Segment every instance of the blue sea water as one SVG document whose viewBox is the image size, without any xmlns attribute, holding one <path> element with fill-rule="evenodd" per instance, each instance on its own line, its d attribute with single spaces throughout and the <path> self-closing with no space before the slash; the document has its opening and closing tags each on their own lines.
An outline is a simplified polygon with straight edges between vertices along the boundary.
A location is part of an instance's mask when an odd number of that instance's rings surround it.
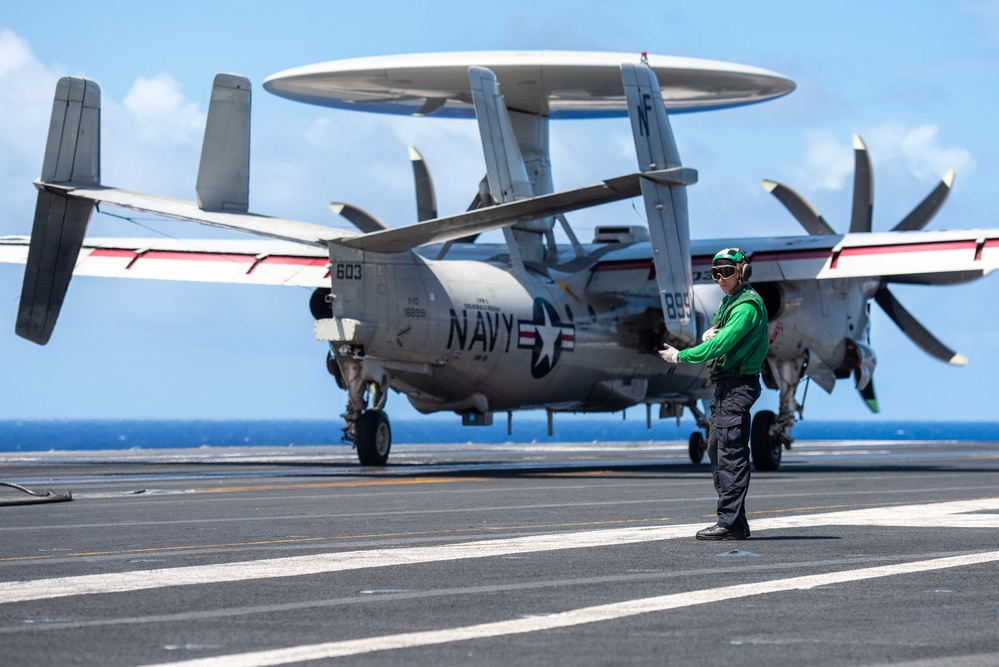
<svg viewBox="0 0 999 667">
<path fill-rule="evenodd" d="M 313 446 L 340 444 L 340 422 L 332 420 L 58 420 L 52 421 L 0 420 L 0 451 L 9 452 L 138 449 L 251 446 Z M 512 435 L 508 435 L 506 420 L 498 415 L 495 425 L 485 427 L 462 427 L 453 420 L 433 418 L 392 421 L 393 442 L 397 444 L 442 443 L 566 442 L 617 441 L 686 441 L 694 425 L 685 421 L 678 428 L 674 421 L 654 421 L 650 431 L 644 419 L 556 417 L 552 436 L 548 436 L 545 420 L 514 419 Z M 815 422 L 805 420 L 796 425 L 794 433 L 797 440 L 943 440 L 999 441 L 999 422 Z"/>
</svg>

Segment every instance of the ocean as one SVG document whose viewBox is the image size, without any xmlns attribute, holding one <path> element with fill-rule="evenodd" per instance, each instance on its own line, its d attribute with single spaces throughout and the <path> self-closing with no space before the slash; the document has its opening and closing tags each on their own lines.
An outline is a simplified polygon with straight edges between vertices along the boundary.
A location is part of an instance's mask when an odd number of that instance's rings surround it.
<svg viewBox="0 0 999 667">
<path fill-rule="evenodd" d="M 0 452 L 14 452 L 268 446 L 314 446 L 339 444 L 341 423 L 333 420 L 127 420 L 0 420 Z M 547 436 L 547 421 L 514 417 L 513 434 L 508 436 L 505 416 L 497 415 L 495 425 L 484 427 L 461 427 L 456 418 L 448 420 L 437 418 L 393 420 L 393 444 L 535 442 L 539 444 L 561 442 L 611 442 L 686 441 L 694 427 L 692 422 L 682 422 L 678 428 L 673 420 L 654 421 L 649 431 L 644 419 L 599 418 L 556 415 L 552 436 Z M 797 441 L 820 440 L 884 441 L 891 440 L 999 441 L 999 422 L 826 422 L 805 420 L 795 425 L 794 434 Z"/>
</svg>

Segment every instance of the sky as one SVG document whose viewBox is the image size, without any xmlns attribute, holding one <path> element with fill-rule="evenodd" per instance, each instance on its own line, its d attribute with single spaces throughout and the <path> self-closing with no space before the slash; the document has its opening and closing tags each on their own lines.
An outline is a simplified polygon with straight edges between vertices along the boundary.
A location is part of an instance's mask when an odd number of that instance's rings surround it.
<svg viewBox="0 0 999 667">
<path fill-rule="evenodd" d="M 851 136 L 860 133 L 870 150 L 875 176 L 874 230 L 888 230 L 909 212 L 951 167 L 957 171 L 954 192 L 928 229 L 996 228 L 995 187 L 999 177 L 999 0 L 870 0 L 753 2 L 448 1 L 363 3 L 320 1 L 249 2 L 88 3 L 48 0 L 44 13 L 28 3 L 11 3 L 0 15 L 0 234 L 29 234 L 55 82 L 63 75 L 87 76 L 102 88 L 102 177 L 108 185 L 192 200 L 212 77 L 219 71 L 246 75 L 254 85 L 250 205 L 253 212 L 344 227 L 326 207 L 331 200 L 353 202 L 396 226 L 416 221 L 408 145 L 419 147 L 433 173 L 440 214 L 464 211 L 485 168 L 475 122 L 363 114 L 302 105 L 270 95 L 260 86 L 266 77 L 283 69 L 332 60 L 392 54 L 510 49 L 602 51 L 699 57 L 766 68 L 796 81 L 796 92 L 768 104 L 674 117 L 673 125 L 683 162 L 699 171 L 699 183 L 688 190 L 693 238 L 799 235 L 804 231 L 758 183 L 767 177 L 800 191 L 839 232 L 849 227 L 853 163 Z M 325 370 L 325 346 L 314 339 L 306 289 L 83 278 L 74 279 L 52 341 L 42 348 L 13 334 L 23 266 L 0 265 L 0 419 L 89 418 L 338 418 L 347 399 Z M 812 385 L 805 400 L 804 418 L 815 420 L 994 420 L 994 379 L 999 371 L 999 310 L 991 304 L 998 284 L 993 276 L 961 287 L 892 287 L 905 306 L 942 340 L 971 360 L 966 368 L 950 367 L 922 353 L 873 305 L 871 342 L 879 358 L 875 380 L 882 413 L 871 416 L 848 381 L 839 382 L 831 396 Z M 556 190 L 578 187 L 636 170 L 628 119 L 553 122 L 550 149 Z M 218 230 L 149 218 L 135 223 L 96 213 L 88 233 L 92 236 L 219 237 Z M 571 215 L 577 235 L 587 240 L 598 223 L 641 224 L 633 201 Z M 402 395 L 392 393 L 387 409 L 395 419 L 417 415 Z M 778 393 L 767 390 L 756 407 L 776 409 Z"/>
</svg>

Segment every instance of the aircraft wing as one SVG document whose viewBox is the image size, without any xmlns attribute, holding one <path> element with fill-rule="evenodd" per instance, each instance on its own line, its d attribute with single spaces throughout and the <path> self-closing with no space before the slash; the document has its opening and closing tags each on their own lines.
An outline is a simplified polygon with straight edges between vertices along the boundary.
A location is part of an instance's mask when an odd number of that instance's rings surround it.
<svg viewBox="0 0 999 667">
<path fill-rule="evenodd" d="M 999 267 L 999 229 L 922 231 L 867 233 L 762 239 L 727 239 L 710 242 L 698 241 L 693 250 L 695 270 L 699 264 L 705 272 L 712 255 L 718 248 L 733 244 L 749 252 L 754 269 L 753 282 L 785 280 L 831 279 L 876 276 L 892 283 L 927 284 L 956 284 L 983 277 Z"/>
<path fill-rule="evenodd" d="M 74 275 L 121 278 L 246 284 L 320 287 L 329 285 L 328 257 L 326 249 L 281 241 L 129 238 L 125 239 L 86 239 L 73 270 Z M 29 237 L 0 237 L 0 263 L 26 264 L 29 245 Z"/>
</svg>

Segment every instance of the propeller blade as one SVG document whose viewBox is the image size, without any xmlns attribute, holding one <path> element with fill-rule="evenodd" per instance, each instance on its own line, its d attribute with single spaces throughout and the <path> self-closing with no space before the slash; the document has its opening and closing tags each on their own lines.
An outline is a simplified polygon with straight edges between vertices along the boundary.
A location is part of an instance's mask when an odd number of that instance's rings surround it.
<svg viewBox="0 0 999 667">
<path fill-rule="evenodd" d="M 955 173 L 953 169 L 948 171 L 935 189 L 900 222 L 891 231 L 912 231 L 924 228 L 941 207 L 952 189 Z"/>
<path fill-rule="evenodd" d="M 884 311 L 915 344 L 933 357 L 950 364 L 961 366 L 967 365 L 968 361 L 966 357 L 952 350 L 940 341 L 916 320 L 899 302 L 886 287 L 882 287 L 874 295 L 875 300 Z"/>
<path fill-rule="evenodd" d="M 872 229 L 873 192 L 873 174 L 869 155 L 865 145 L 859 135 L 853 135 L 853 146 L 855 157 L 854 192 L 852 217 L 851 218 L 850 233 L 869 233 Z"/>
<path fill-rule="evenodd" d="M 409 158 L 412 164 L 416 191 L 417 213 L 417 218 L 420 222 L 437 218 L 437 211 L 435 195 L 432 179 L 428 168 L 422 156 L 415 147 L 409 146 Z"/>
<path fill-rule="evenodd" d="M 863 389 L 858 390 L 863 400 L 871 412 L 875 414 L 879 413 L 880 409 L 875 393 L 873 380 L 869 380 Z"/>
<path fill-rule="evenodd" d="M 811 235 L 832 235 L 836 233 L 819 213 L 800 195 L 792 189 L 775 181 L 764 180 L 761 185 L 769 192 L 775 196 L 805 229 Z"/>
<path fill-rule="evenodd" d="M 329 205 L 330 210 L 348 220 L 364 233 L 368 233 L 380 231 L 388 229 L 387 225 L 366 211 L 353 205 L 339 202 L 331 202 Z"/>
</svg>

